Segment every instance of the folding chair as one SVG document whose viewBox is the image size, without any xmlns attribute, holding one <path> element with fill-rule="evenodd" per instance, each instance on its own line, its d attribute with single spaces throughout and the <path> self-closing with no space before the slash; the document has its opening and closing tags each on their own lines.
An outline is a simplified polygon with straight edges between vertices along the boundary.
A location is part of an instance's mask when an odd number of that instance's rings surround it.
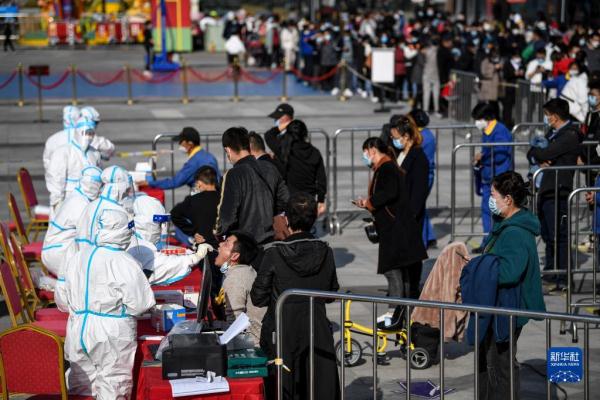
<svg viewBox="0 0 600 400">
<path fill-rule="evenodd" d="M 23 253 L 27 261 L 38 261 L 41 265 L 41 254 L 43 245 L 43 241 L 30 242 L 16 201 L 14 195 L 10 191 L 7 195 L 8 205 L 9 210 L 14 223 L 16 226 L 16 232 L 18 233 Z M 42 265 L 45 273 L 47 273 L 46 268 Z"/>
<path fill-rule="evenodd" d="M 11 392 L 30 395 L 40 395 L 31 398 L 56 399 L 66 400 L 70 399 L 85 400 L 93 397 L 81 396 L 69 396 L 66 388 L 63 343 L 62 338 L 51 331 L 42 328 L 28 325 L 11 328 L 0 335 L 0 375 L 2 379 L 2 400 L 9 400 Z"/>
<path fill-rule="evenodd" d="M 30 317 L 25 306 L 25 301 L 19 290 L 18 285 L 9 265 L 5 260 L 0 263 L 0 285 L 10 317 L 13 328 L 14 327 L 31 322 L 32 325 L 38 326 L 49 330 L 61 337 L 66 337 L 66 330 L 67 320 L 52 320 L 34 321 Z"/>
<path fill-rule="evenodd" d="M 42 206 L 39 204 L 31 176 L 26 168 L 20 168 L 17 174 L 17 180 L 25 206 L 25 208 L 29 221 L 26 230 L 26 234 L 28 235 L 33 231 L 34 233 L 33 240 L 37 239 L 39 233 L 48 229 L 50 208 L 47 206 Z"/>
</svg>

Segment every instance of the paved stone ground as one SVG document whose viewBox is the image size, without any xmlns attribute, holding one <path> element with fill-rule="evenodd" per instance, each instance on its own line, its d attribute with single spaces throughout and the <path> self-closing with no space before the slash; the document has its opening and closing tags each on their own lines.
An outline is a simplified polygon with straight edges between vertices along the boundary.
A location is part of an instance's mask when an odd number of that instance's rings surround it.
<svg viewBox="0 0 600 400">
<path fill-rule="evenodd" d="M 143 100 L 132 106 L 106 102 L 95 103 L 103 119 L 98 132 L 116 142 L 119 151 L 147 150 L 156 133 L 177 132 L 184 126 L 191 125 L 203 132 L 221 132 L 231 126 L 241 125 L 262 132 L 273 123 L 265 117 L 278 103 L 277 98 L 253 97 L 233 104 L 224 97 L 220 99 L 199 98 L 185 106 L 171 101 Z M 20 199 L 14 175 L 20 166 L 25 166 L 31 171 L 41 204 L 47 202 L 40 159 L 45 138 L 60 129 L 60 115 L 63 104 L 57 102 L 44 107 L 49 122 L 35 123 L 35 109 L 32 105 L 21 108 L 7 105 L 0 106 L 0 190 L 3 196 L 10 190 Z M 326 235 L 318 228 L 334 250 L 341 290 L 376 295 L 385 295 L 385 278 L 376 274 L 377 248 L 366 240 L 359 215 L 344 213 L 340 215 L 343 229 L 342 235 Z M 322 96 L 295 98 L 291 100 L 299 118 L 305 120 L 310 128 L 322 128 L 333 138 L 335 130 L 342 127 L 379 126 L 389 118 L 389 114 L 373 114 L 374 105 L 362 99 L 356 99 L 343 103 Z M 349 200 L 354 196 L 366 194 L 367 170 L 360 165 L 360 146 L 367 133 L 341 133 L 337 142 L 338 166 L 338 210 L 351 210 Z M 537 373 L 545 374 L 545 334 L 543 322 L 532 322 L 526 326 L 519 341 L 518 361 L 522 364 L 522 398 L 537 399 L 544 397 L 546 379 Z M 448 243 L 451 223 L 449 213 L 450 198 L 450 153 L 453 143 L 452 131 L 439 131 L 439 189 L 435 189 L 429 199 L 435 229 L 438 236 L 438 247 L 429 251 L 430 260 L 425 264 L 430 266 L 442 247 Z M 473 359 L 472 349 L 463 344 L 451 343 L 446 346 L 446 387 L 456 389 L 448 399 L 472 399 Z M 372 399 L 372 351 L 369 346 L 370 338 L 358 338 L 364 348 L 363 364 L 346 370 L 346 399 Z M 378 366 L 378 398 L 392 399 L 401 397 L 399 381 L 405 380 L 405 363 L 396 347 L 390 344 L 388 365 Z M 50 51 L 22 52 L 16 55 L 36 60 L 47 59 L 51 62 L 92 62 L 95 51 L 56 54 Z M 467 206 L 471 197 L 466 152 L 457 170 L 457 204 L 462 207 Z M 592 327 L 590 339 L 591 389 L 599 387 L 600 361 L 600 339 L 597 327 Z M 552 388 L 552 398 L 566 398 L 561 390 L 567 390 L 569 399 L 583 398 L 583 386 L 579 384 Z M 352 319 L 367 325 L 371 324 L 371 306 L 367 304 L 353 304 Z M 102 60 L 102 66 L 129 60 L 136 51 L 114 50 L 111 59 Z M 439 383 L 438 365 L 423 371 L 412 371 L 413 379 L 429 379 Z M 564 296 L 545 296 L 548 310 L 564 312 Z M 570 337 L 558 335 L 558 323 L 552 325 L 552 343 L 556 346 L 572 346 Z M 339 338 L 340 305 L 330 305 L 329 314 L 336 330 L 335 339 Z M 471 231 L 471 219 L 461 210 L 459 217 L 459 231 Z M 219 139 L 216 135 L 209 142 L 209 148 L 223 162 Z M 131 168 L 140 159 L 114 158 L 112 162 Z M 5 309 L 0 309 L 0 330 L 10 326 Z M 325 140 L 316 133 L 312 141 L 325 153 Z M 458 129 L 454 141 L 458 143 L 464 141 L 467 130 Z M 197 63 L 211 63 L 214 57 L 198 55 Z M 159 159 L 159 167 L 169 166 L 168 156 Z M 8 217 L 7 209 L 0 206 L 0 220 Z M 184 162 L 183 156 L 175 154 L 176 168 Z M 176 202 L 185 195 L 185 189 L 175 192 Z M 521 171 L 525 168 L 523 156 L 519 156 L 518 166 Z M 433 119 L 432 124 L 442 124 L 450 121 Z M 380 306 L 377 311 L 381 314 L 386 306 Z M 8 61 L 2 57 L 0 68 Z M 475 228 L 479 226 L 478 220 L 473 220 Z M 576 297 L 589 296 L 589 291 Z M 582 261 L 589 262 L 589 257 L 583 257 Z M 168 195 L 167 206 L 172 205 Z"/>
</svg>

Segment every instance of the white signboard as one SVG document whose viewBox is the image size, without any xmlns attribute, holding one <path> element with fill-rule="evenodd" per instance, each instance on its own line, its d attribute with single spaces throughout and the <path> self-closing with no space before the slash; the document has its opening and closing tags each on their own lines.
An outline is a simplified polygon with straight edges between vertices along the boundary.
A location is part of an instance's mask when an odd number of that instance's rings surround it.
<svg viewBox="0 0 600 400">
<path fill-rule="evenodd" d="M 376 83 L 394 83 L 395 79 L 395 48 L 374 48 L 372 51 L 372 57 L 371 80 Z"/>
</svg>

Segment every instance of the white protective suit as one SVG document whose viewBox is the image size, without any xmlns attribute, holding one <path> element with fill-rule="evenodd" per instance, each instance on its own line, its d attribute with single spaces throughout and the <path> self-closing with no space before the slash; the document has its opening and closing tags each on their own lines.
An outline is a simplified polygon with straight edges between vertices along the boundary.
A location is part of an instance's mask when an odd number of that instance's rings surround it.
<svg viewBox="0 0 600 400">
<path fill-rule="evenodd" d="M 52 153 L 58 148 L 67 144 L 70 142 L 78 120 L 80 116 L 80 110 L 74 106 L 65 106 L 63 109 L 63 130 L 57 132 L 52 135 L 46 140 L 43 153 L 43 162 L 44 170 L 47 173 Z"/>
<path fill-rule="evenodd" d="M 582 72 L 579 75 L 571 77 L 567 82 L 562 91 L 560 97 L 568 101 L 570 114 L 577 119 L 580 123 L 584 123 L 589 110 L 588 99 L 588 79 L 587 74 Z"/>
<path fill-rule="evenodd" d="M 200 262 L 212 247 L 207 244 L 200 245 L 196 253 L 189 255 L 169 255 L 161 253 L 156 246 L 161 238 L 161 225 L 153 221 L 153 216 L 166 214 L 165 209 L 159 201 L 149 196 L 141 196 L 136 198 L 133 205 L 135 229 L 135 236 L 132 240 L 127 252 L 139 262 L 144 270 L 153 272 L 148 278 L 152 285 L 167 285 L 185 278 L 191 271 L 192 267 Z"/>
<path fill-rule="evenodd" d="M 65 357 L 71 364 L 66 373 L 67 386 L 71 394 L 94 396 L 99 400 L 129 399 L 133 387 L 132 372 L 137 345 L 137 322 L 135 316 L 139 316 L 155 305 L 154 294 L 139 265 L 125 250 L 129 245 L 132 235 L 128 215 L 122 210 L 105 209 L 97 217 L 98 222 L 95 226 L 96 246 L 87 246 L 68 260 L 65 267 L 64 290 L 55 294 L 56 303 L 60 310 L 69 313 L 65 343 Z"/>
<path fill-rule="evenodd" d="M 100 155 L 98 151 L 91 146 L 91 140 L 95 134 L 93 122 L 81 116 L 77 123 L 76 131 L 69 144 L 60 147 L 53 152 L 51 158 L 46 177 L 47 186 L 50 193 L 50 205 L 55 213 L 59 204 L 76 188 L 81 177 L 81 172 L 85 167 L 92 166 L 99 166 L 100 160 Z"/>
<path fill-rule="evenodd" d="M 119 166 L 111 166 L 103 170 L 101 177 L 102 182 L 104 186 L 100 195 L 98 198 L 86 206 L 77 223 L 77 236 L 74 243 L 74 252 L 81 249 L 95 244 L 96 238 L 94 234 L 96 227 L 98 215 L 105 209 L 114 209 L 126 212 L 123 206 L 123 201 L 127 196 L 131 189 L 131 182 L 128 172 L 123 168 Z"/>
<path fill-rule="evenodd" d="M 42 262 L 55 276 L 59 276 L 60 272 L 66 261 L 67 250 L 76 237 L 76 226 L 78 221 L 87 205 L 99 196 L 102 185 L 101 177 L 102 171 L 97 167 L 90 166 L 83 169 L 81 173 L 82 176 L 77 187 L 65 200 L 58 209 L 54 218 L 50 223 L 44 239 L 42 251 Z"/>
<path fill-rule="evenodd" d="M 100 152 L 102 160 L 107 161 L 114 155 L 115 149 L 115 145 L 111 141 L 106 138 L 102 136 L 96 135 L 92 142 L 92 146 Z M 80 109 L 81 116 L 85 117 L 94 122 L 96 131 L 100 122 L 100 116 L 98 112 L 93 106 L 87 106 Z"/>
</svg>

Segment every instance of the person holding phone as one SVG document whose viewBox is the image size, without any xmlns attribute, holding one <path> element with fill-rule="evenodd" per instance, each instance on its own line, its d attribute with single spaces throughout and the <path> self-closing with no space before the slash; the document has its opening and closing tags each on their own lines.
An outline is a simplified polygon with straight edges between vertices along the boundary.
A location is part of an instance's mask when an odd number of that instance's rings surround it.
<svg viewBox="0 0 600 400">
<path fill-rule="evenodd" d="M 372 137 L 363 142 L 363 159 L 366 165 L 373 170 L 373 176 L 368 188 L 368 199 L 358 199 L 353 202 L 356 206 L 368 210 L 373 216 L 379 240 L 378 263 L 377 273 L 385 276 L 388 282 L 388 297 L 401 297 L 418 298 L 422 261 L 428 257 L 421 238 L 421 232 L 410 206 L 408 188 L 405 177 L 405 172 L 398 166 L 392 149 L 379 138 Z M 390 310 L 389 314 L 381 317 L 390 316 L 394 312 Z"/>
</svg>

